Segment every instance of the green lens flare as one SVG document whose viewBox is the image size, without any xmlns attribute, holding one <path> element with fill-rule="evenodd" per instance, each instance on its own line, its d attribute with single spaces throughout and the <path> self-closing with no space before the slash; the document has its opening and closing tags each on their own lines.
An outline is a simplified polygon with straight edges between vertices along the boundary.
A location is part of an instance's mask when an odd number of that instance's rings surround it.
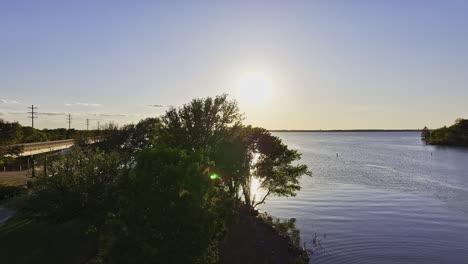
<svg viewBox="0 0 468 264">
<path fill-rule="evenodd" d="M 215 173 L 210 175 L 210 179 L 215 180 L 219 178 L 219 175 Z"/>
</svg>

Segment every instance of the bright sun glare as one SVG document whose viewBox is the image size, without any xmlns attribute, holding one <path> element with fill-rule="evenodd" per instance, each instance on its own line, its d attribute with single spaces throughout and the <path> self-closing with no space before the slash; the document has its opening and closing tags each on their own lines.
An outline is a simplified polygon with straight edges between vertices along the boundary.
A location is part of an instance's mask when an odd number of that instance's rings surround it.
<svg viewBox="0 0 468 264">
<path fill-rule="evenodd" d="M 271 92 L 272 88 L 272 81 L 267 75 L 262 72 L 249 72 L 242 75 L 239 79 L 237 87 L 240 100 L 256 105 L 262 103 L 267 99 Z"/>
</svg>

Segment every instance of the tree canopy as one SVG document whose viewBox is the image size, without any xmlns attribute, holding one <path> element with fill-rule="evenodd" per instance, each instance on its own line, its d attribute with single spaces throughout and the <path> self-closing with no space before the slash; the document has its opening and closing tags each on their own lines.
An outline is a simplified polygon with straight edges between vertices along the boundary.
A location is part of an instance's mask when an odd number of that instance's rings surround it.
<svg viewBox="0 0 468 264">
<path fill-rule="evenodd" d="M 214 183 L 209 177 L 209 162 L 197 153 L 190 154 L 183 150 L 163 148 L 157 148 L 144 151 L 138 155 L 135 171 L 124 180 L 126 187 L 119 201 L 121 205 L 115 216 L 111 218 L 109 228 L 104 236 L 104 258 L 106 262 L 113 263 L 216 263 L 217 259 L 215 248 L 223 226 L 223 213 L 224 209 L 222 194 L 215 188 Z"/>
<path fill-rule="evenodd" d="M 278 137 L 274 136 L 267 130 L 262 128 L 248 126 L 232 129 L 234 130 L 219 147 L 214 159 L 218 167 L 222 171 L 221 176 L 228 189 L 234 196 L 241 189 L 244 202 L 250 206 L 254 207 L 265 202 L 265 200 L 269 195 L 288 196 L 294 196 L 296 191 L 300 190 L 299 180 L 302 175 L 310 175 L 306 165 L 294 164 L 301 156 L 297 151 L 289 149 Z"/>
<path fill-rule="evenodd" d="M 19 143 L 22 137 L 22 133 L 21 126 L 18 122 L 7 122 L 1 119 L 0 120 L 0 166 L 3 166 L 4 162 L 12 155 L 15 155 L 21 152 L 22 148 L 19 146 L 15 146 L 15 144 Z"/>
<path fill-rule="evenodd" d="M 162 117 L 163 127 L 161 138 L 161 142 L 170 146 L 176 146 L 193 151 L 198 150 L 208 153 L 212 151 L 222 139 L 228 129 L 240 125 L 242 118 L 237 105 L 236 101 L 228 100 L 227 95 L 225 94 L 213 98 L 209 97 L 201 99 L 195 99 L 179 108 L 172 108 Z"/>
<path fill-rule="evenodd" d="M 214 98 L 195 99 L 179 108 L 170 108 L 162 118 L 147 118 L 138 123 L 120 127 L 114 124 L 108 124 L 96 134 L 101 140 L 94 145 L 78 146 L 51 164 L 47 175 L 38 178 L 28 193 L 30 202 L 26 208 L 36 216 L 54 223 L 77 219 L 87 224 L 88 230 L 97 235 L 100 241 L 99 261 L 106 263 L 217 263 L 218 242 L 223 238 L 225 227 L 230 215 L 243 203 L 249 210 L 262 203 L 271 195 L 294 196 L 299 189 L 301 175 L 310 175 L 306 165 L 298 163 L 301 156 L 296 150 L 289 149 L 281 140 L 266 129 L 244 125 L 236 102 L 228 99 L 225 94 Z M 255 185 L 263 191 L 254 190 Z"/>
<path fill-rule="evenodd" d="M 209 158 L 213 160 L 220 173 L 220 177 L 223 185 L 233 197 L 237 197 L 242 191 L 244 202 L 252 207 L 263 203 L 268 195 L 292 196 L 300 189 L 299 180 L 302 175 L 310 175 L 305 165 L 291 165 L 300 159 L 300 154 L 296 151 L 290 149 L 268 131 L 262 128 L 255 128 L 242 125 L 242 116 L 239 112 L 236 102 L 228 100 L 226 94 L 215 98 L 196 99 L 178 109 L 174 108 L 169 110 L 163 118 L 162 134 L 161 139 L 164 143 L 192 151 L 197 150 L 201 151 Z M 252 190 L 253 180 L 259 181 L 259 187 L 266 192 L 263 198 L 256 197 L 256 190 Z"/>
<path fill-rule="evenodd" d="M 464 146 L 468 146 L 468 119 L 458 118 L 452 126 L 439 128 L 432 131 L 424 130 L 423 132 L 424 136 L 423 139 L 427 144 L 438 145 L 445 145 Z"/>
</svg>

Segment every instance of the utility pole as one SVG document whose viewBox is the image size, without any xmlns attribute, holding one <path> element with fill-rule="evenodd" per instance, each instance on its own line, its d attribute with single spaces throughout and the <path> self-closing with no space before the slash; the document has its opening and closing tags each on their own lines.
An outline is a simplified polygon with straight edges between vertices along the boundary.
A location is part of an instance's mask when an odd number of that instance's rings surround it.
<svg viewBox="0 0 468 264">
<path fill-rule="evenodd" d="M 70 131 L 71 127 L 71 114 L 68 114 L 68 119 L 67 117 L 68 123 L 68 128 Z"/>
<path fill-rule="evenodd" d="M 89 119 L 86 119 L 87 130 L 89 130 Z"/>
<path fill-rule="evenodd" d="M 34 128 L 34 119 L 39 117 L 37 115 L 37 110 L 36 112 L 34 111 L 38 108 L 33 106 L 35 105 L 33 105 L 30 107 L 27 108 L 32 110 L 31 111 L 26 113 L 30 114 L 29 118 L 31 118 L 31 127 Z"/>
<path fill-rule="evenodd" d="M 98 127 L 97 128 L 99 132 L 100 129 L 100 121 L 98 121 Z"/>
</svg>

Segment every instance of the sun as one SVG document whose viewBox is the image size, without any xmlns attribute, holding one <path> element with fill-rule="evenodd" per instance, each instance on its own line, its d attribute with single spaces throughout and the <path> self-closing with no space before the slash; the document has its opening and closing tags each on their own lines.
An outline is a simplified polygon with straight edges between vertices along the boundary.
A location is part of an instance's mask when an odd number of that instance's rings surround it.
<svg viewBox="0 0 468 264">
<path fill-rule="evenodd" d="M 270 95 L 273 85 L 271 78 L 264 73 L 260 71 L 251 71 L 253 72 L 248 72 L 241 75 L 238 81 L 237 88 L 240 101 L 244 101 L 254 105 L 260 104 L 265 102 Z"/>
</svg>

